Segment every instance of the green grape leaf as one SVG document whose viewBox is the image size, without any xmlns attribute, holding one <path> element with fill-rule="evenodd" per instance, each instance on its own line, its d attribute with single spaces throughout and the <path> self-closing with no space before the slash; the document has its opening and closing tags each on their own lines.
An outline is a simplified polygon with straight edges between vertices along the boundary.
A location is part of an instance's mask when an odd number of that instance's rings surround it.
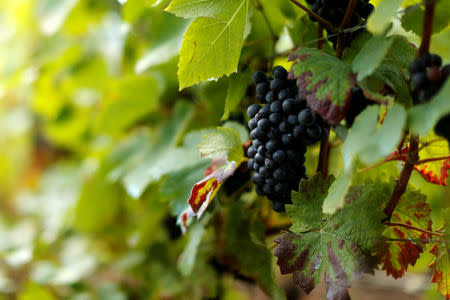
<svg viewBox="0 0 450 300">
<path fill-rule="evenodd" d="M 387 113 L 382 126 L 378 128 L 379 106 L 370 106 L 363 111 L 355 121 L 344 143 L 343 150 L 344 165 L 346 170 L 350 170 L 354 162 L 357 157 L 367 164 L 372 164 L 392 153 L 400 142 L 403 135 L 403 131 L 406 123 L 406 113 L 403 107 L 398 104 L 394 104 Z"/>
<path fill-rule="evenodd" d="M 394 40 L 393 38 L 387 38 L 382 35 L 372 37 L 367 43 L 366 43 L 358 54 L 353 62 L 353 67 L 352 65 L 353 72 L 357 73 L 357 80 L 360 81 L 369 75 L 371 75 L 375 70 L 381 63 L 385 57 L 389 50 Z"/>
<path fill-rule="evenodd" d="M 411 31 L 418 35 L 418 36 L 422 36 L 423 24 L 425 8 L 424 5 L 414 5 L 407 9 L 401 18 L 401 23 L 403 28 L 407 31 Z M 450 1 L 438 1 L 435 3 L 435 7 L 433 19 L 433 34 L 439 33 L 450 25 L 450 20 L 448 17 L 448 13 L 450 10 Z"/>
<path fill-rule="evenodd" d="M 435 257 L 435 258 L 430 267 L 433 271 L 432 282 L 437 284 L 437 289 L 444 295 L 446 299 L 450 299 L 450 209 L 446 209 L 444 212 L 444 224 L 440 231 L 444 235 L 437 240 L 430 251 Z"/>
<path fill-rule="evenodd" d="M 108 177 L 115 180 L 120 179 L 124 185 L 128 194 L 134 198 L 139 198 L 150 183 L 160 180 L 163 176 L 172 172 L 180 171 L 198 164 L 201 159 L 197 149 L 193 146 L 177 147 L 177 144 L 188 123 L 193 118 L 193 109 L 192 105 L 184 102 L 178 102 L 170 119 L 159 129 L 159 136 L 152 139 L 147 135 L 144 134 L 143 141 L 139 141 L 131 142 L 128 147 L 124 147 L 122 154 L 114 152 L 111 159 L 116 161 L 114 168 L 109 172 Z"/>
<path fill-rule="evenodd" d="M 372 185 L 354 186 L 350 188 L 345 200 L 346 204 L 343 208 L 330 216 L 322 216 L 322 206 L 332 179 L 330 178 L 324 179 L 320 173 L 308 180 L 302 180 L 298 193 L 292 192 L 293 205 L 286 205 L 287 213 L 294 225 L 289 232 L 274 239 L 278 245 L 274 255 L 278 257 L 277 263 L 282 274 L 293 273 L 294 282 L 305 292 L 309 293 L 319 282 L 321 277 L 324 273 L 327 286 L 327 298 L 333 300 L 349 298 L 347 290 L 350 286 L 350 281 L 361 277 L 363 273 L 372 273 L 376 265 L 375 259 L 371 255 L 382 245 L 381 234 L 384 228 L 381 221 L 384 217 L 381 207 L 386 195 L 381 195 L 379 190 Z"/>
<path fill-rule="evenodd" d="M 429 234 L 399 226 L 387 226 L 383 233 L 384 236 L 389 239 L 396 239 L 399 241 L 392 241 L 388 242 L 388 247 L 381 260 L 382 264 L 382 269 L 386 270 L 387 275 L 391 275 L 395 278 L 401 278 L 407 270 L 409 265 L 414 266 L 420 255 L 423 251 L 428 239 L 432 238 Z M 390 222 L 408 225 L 421 229 L 431 231 L 432 229 L 432 223 L 430 215 L 431 209 L 426 201 L 426 196 L 416 191 L 407 191 L 401 198 L 393 213 Z"/>
<path fill-rule="evenodd" d="M 179 0 L 173 0 L 170 4 L 165 10 L 179 17 L 188 18 L 209 17 L 216 18 L 220 18 L 224 15 L 229 16 L 233 15 L 234 12 L 233 7 L 237 2 L 236 1 L 220 0 Z M 234 2 L 231 5 L 230 2 Z"/>
<path fill-rule="evenodd" d="M 330 188 L 329 192 L 323 203 L 323 212 L 327 214 L 333 214 L 337 209 L 342 208 L 345 203 L 345 197 L 352 182 L 352 178 L 351 174 L 345 173 L 340 176 L 333 183 Z"/>
<path fill-rule="evenodd" d="M 240 55 L 246 33 L 248 33 L 248 0 L 241 1 L 239 0 L 225 1 L 217 1 L 218 5 L 210 5 L 210 1 L 201 1 L 210 8 L 211 12 L 206 13 L 207 17 L 202 16 L 195 19 L 191 24 L 185 34 L 183 43 L 180 51 L 179 70 L 178 69 L 179 87 L 181 91 L 184 88 L 206 80 L 216 79 L 224 75 L 229 75 L 237 70 Z M 198 14 L 186 13 L 189 17 L 202 15 L 203 10 L 200 10 Z M 169 11 L 174 11 L 174 8 L 169 7 Z"/>
<path fill-rule="evenodd" d="M 224 234 L 218 238 L 224 241 L 224 247 L 218 248 L 220 260 L 233 270 L 237 270 L 240 273 L 255 280 L 270 297 L 270 299 L 282 300 L 286 298 L 283 291 L 275 279 L 273 265 L 272 254 L 267 248 L 265 241 L 264 225 L 249 218 L 250 214 L 244 214 L 243 208 L 237 201 L 229 205 L 225 222 L 225 228 L 218 233 Z"/>
<path fill-rule="evenodd" d="M 214 132 L 205 136 L 202 143 L 198 147 L 200 151 L 202 157 L 209 158 L 227 158 L 228 161 L 234 161 L 238 163 L 243 159 L 244 155 L 241 141 L 240 136 L 234 129 L 223 127 L 218 127 L 216 132 Z"/>
<path fill-rule="evenodd" d="M 375 10 L 369 17 L 367 21 L 367 29 L 371 32 L 375 34 L 380 34 L 384 32 L 390 24 L 392 19 L 403 1 L 404 0 L 381 0 L 378 4 Z"/>
<path fill-rule="evenodd" d="M 247 87 L 250 83 L 251 76 L 249 76 L 248 72 L 242 72 L 237 74 L 233 74 L 229 79 L 228 91 L 225 100 L 225 104 L 224 113 L 221 120 L 227 120 L 232 112 L 236 110 L 239 104 L 243 99 L 246 93 Z"/>
<path fill-rule="evenodd" d="M 430 102 L 412 107 L 408 112 L 408 127 L 418 134 L 422 135 L 426 135 L 435 125 L 439 120 L 443 116 L 450 113 L 450 102 L 447 95 L 450 95 L 450 80 L 447 80 L 442 87 L 438 93 L 432 98 Z"/>
<path fill-rule="evenodd" d="M 289 76 L 290 79 L 296 79 L 300 97 L 307 99 L 308 104 L 312 110 L 320 113 L 329 124 L 336 125 L 344 118 L 347 110 L 351 95 L 351 88 L 356 84 L 355 76 L 351 71 L 351 66 L 343 62 L 334 56 L 317 49 L 301 48 L 291 55 L 290 60 L 294 60 L 294 64 L 291 69 Z"/>
<path fill-rule="evenodd" d="M 391 94 L 390 90 L 394 91 L 394 95 L 397 97 L 397 101 L 407 107 L 411 106 L 412 102 L 409 85 L 409 63 L 413 60 L 416 51 L 406 38 L 401 36 L 391 36 L 386 39 L 393 40 L 387 54 L 379 66 L 373 71 L 371 75 L 363 79 L 359 84 L 367 97 L 373 100 L 390 101 L 391 99 Z"/>
</svg>

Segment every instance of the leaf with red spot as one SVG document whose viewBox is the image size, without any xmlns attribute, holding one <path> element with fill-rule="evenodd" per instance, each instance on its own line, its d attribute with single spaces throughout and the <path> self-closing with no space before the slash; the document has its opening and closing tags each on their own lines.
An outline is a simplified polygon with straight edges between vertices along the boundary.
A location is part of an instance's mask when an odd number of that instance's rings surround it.
<svg viewBox="0 0 450 300">
<path fill-rule="evenodd" d="M 409 265 L 414 266 L 416 262 L 423 250 L 427 242 L 431 237 L 429 234 L 415 230 L 399 226 L 387 226 L 383 234 L 386 238 L 393 239 L 398 239 L 403 241 L 395 241 L 389 242 L 388 247 L 382 258 L 382 269 L 386 270 L 387 275 L 390 275 L 397 279 L 403 276 Z M 430 216 L 431 209 L 426 202 L 426 196 L 417 192 L 408 192 L 403 195 L 395 209 L 391 218 L 391 222 L 403 224 L 430 231 L 432 230 L 432 222 Z M 411 241 L 405 241 L 407 238 Z"/>
<path fill-rule="evenodd" d="M 291 69 L 289 76 L 290 79 L 296 79 L 300 98 L 306 99 L 312 110 L 321 114 L 324 119 L 331 125 L 337 125 L 345 116 L 350 101 L 352 88 L 356 83 L 355 75 L 352 71 L 352 66 L 343 62 L 334 56 L 317 49 L 301 48 L 291 55 L 290 60 L 294 60 L 294 64 Z"/>
<path fill-rule="evenodd" d="M 418 172 L 427 182 L 443 186 L 447 186 L 447 179 L 449 175 L 450 165 L 450 159 L 441 159 L 433 160 L 433 159 L 445 157 L 450 157 L 450 153 L 447 141 L 434 135 L 430 135 L 425 138 L 421 139 L 420 151 L 419 152 L 420 161 L 429 160 L 425 162 L 415 166 L 414 170 Z M 409 152 L 409 145 L 406 145 L 401 149 L 388 156 L 385 160 L 395 160 L 406 161 L 408 150 Z"/>
<path fill-rule="evenodd" d="M 334 179 L 330 177 L 324 180 L 321 174 L 317 174 L 307 181 L 303 180 L 300 185 L 299 192 L 292 192 L 293 205 L 286 205 L 287 213 L 293 224 L 289 232 L 276 238 L 275 241 L 278 245 L 275 255 L 282 274 L 292 273 L 294 282 L 305 292 L 309 293 L 318 283 L 324 273 L 327 287 L 327 298 L 334 300 L 349 299 L 347 290 L 350 286 L 350 281 L 361 277 L 363 273 L 373 273 L 377 260 L 371 255 L 383 244 L 382 233 L 384 229 L 381 221 L 384 217 L 381 207 L 382 203 L 387 196 L 373 185 L 354 186 L 350 188 L 345 198 L 346 205 L 331 216 L 322 214 L 322 204 Z"/>
<path fill-rule="evenodd" d="M 446 181 L 449 175 L 450 163 L 450 159 L 444 160 L 430 161 L 420 165 L 415 166 L 415 170 L 428 182 L 444 186 L 447 186 Z M 440 138 L 435 135 L 430 135 L 425 138 L 421 139 L 422 145 L 419 155 L 420 160 L 426 160 L 439 157 L 450 157 L 450 153 L 448 143 L 445 139 Z"/>
<path fill-rule="evenodd" d="M 445 297 L 445 299 L 450 299 L 450 209 L 446 209 L 444 212 L 444 225 L 439 232 L 442 232 L 442 237 L 437 240 L 430 251 L 435 257 L 435 258 L 430 267 L 433 271 L 432 282 L 437 284 L 437 288 Z"/>
</svg>

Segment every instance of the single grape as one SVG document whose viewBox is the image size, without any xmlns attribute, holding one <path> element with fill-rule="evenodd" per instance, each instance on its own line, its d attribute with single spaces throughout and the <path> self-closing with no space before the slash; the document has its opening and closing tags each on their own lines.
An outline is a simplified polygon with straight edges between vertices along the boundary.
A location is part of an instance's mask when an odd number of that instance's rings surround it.
<svg viewBox="0 0 450 300">
<path fill-rule="evenodd" d="M 300 124 L 304 126 L 308 126 L 312 125 L 315 121 L 315 117 L 312 113 L 310 109 L 303 109 L 298 115 L 298 120 Z"/>
<path fill-rule="evenodd" d="M 275 78 L 283 80 L 286 80 L 288 75 L 288 73 L 284 67 L 280 66 L 276 66 L 273 70 L 273 74 Z"/>
<path fill-rule="evenodd" d="M 280 163 L 283 162 L 286 158 L 286 153 L 282 150 L 278 150 L 274 152 L 272 157 L 275 161 Z"/>
<path fill-rule="evenodd" d="M 267 80 L 267 78 L 264 72 L 260 71 L 257 71 L 253 74 L 252 79 L 255 84 L 257 84 L 268 81 Z"/>
<path fill-rule="evenodd" d="M 251 104 L 248 108 L 247 110 L 247 114 L 250 118 L 254 118 L 257 113 L 258 113 L 261 108 L 261 106 L 257 104 Z"/>
</svg>

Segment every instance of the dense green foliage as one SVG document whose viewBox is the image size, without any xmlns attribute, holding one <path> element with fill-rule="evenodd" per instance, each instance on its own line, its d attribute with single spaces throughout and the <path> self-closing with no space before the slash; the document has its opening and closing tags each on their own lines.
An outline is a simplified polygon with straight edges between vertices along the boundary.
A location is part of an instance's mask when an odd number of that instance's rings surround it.
<svg viewBox="0 0 450 300">
<path fill-rule="evenodd" d="M 408 272 L 430 273 L 428 299 L 450 298 L 450 191 L 447 186 L 450 156 L 448 141 L 443 137 L 450 112 L 450 81 L 438 77 L 435 91 L 422 101 L 415 101 L 416 88 L 409 65 L 417 58 L 420 45 L 427 51 L 441 55 L 444 65 L 450 63 L 450 1 L 390 0 L 371 1 L 375 10 L 364 1 L 354 1 L 357 17 L 345 24 L 336 22 L 347 10 L 336 12 L 324 38 L 316 18 L 287 0 L 17 0 L 0 2 L 0 299 L 245 299 L 252 298 L 241 285 L 258 286 L 272 299 L 284 299 L 286 293 L 279 284 L 282 274 L 293 274 L 293 283 L 308 293 L 324 278 L 328 299 L 347 299 L 350 282 L 379 268 L 396 279 Z M 297 85 L 298 98 L 330 126 L 329 140 L 308 147 L 305 157 L 306 176 L 292 191 L 285 213 L 273 212 L 271 202 L 256 193 L 247 164 L 250 137 L 247 108 L 258 101 L 251 74 L 260 69 L 269 75 L 277 64 L 290 70 L 289 79 Z M 434 76 L 424 67 L 420 87 L 425 89 L 425 76 Z M 428 24 L 430 6 L 434 6 L 433 27 Z M 325 18 L 331 17 L 317 4 L 314 9 Z M 309 7 L 313 0 L 296 3 Z M 369 102 L 359 107 L 355 99 Z M 424 36 L 431 38 L 431 44 L 424 43 Z M 349 1 L 340 1 L 345 10 Z"/>
</svg>

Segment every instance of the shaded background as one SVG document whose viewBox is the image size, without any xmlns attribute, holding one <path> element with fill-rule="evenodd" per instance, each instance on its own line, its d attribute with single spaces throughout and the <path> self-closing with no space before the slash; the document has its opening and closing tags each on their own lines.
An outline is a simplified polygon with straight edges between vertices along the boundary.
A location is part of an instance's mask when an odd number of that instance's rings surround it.
<svg viewBox="0 0 450 300">
<path fill-rule="evenodd" d="M 169 1 L 129 0 L 124 4 L 111 0 L 14 0 L 0 3 L 0 299 L 194 299 L 215 298 L 220 293 L 224 299 L 262 299 L 266 296 L 251 282 L 236 280 L 228 272 L 219 281 L 217 268 L 209 261 L 186 262 L 182 254 L 191 239 L 187 236 L 180 237 L 175 222 L 176 215 L 184 210 L 191 185 L 201 178 L 209 162 L 200 159 L 196 148 L 205 132 L 221 123 L 228 84 L 226 77 L 178 92 L 177 72 L 178 52 L 188 21 L 163 12 Z M 357 299 L 443 299 L 428 286 L 430 276 L 427 267 L 432 258 L 426 252 L 424 261 L 404 279 L 395 281 L 380 274 L 355 283 L 350 293 Z M 412 180 L 429 195 L 436 224 L 442 223 L 439 204 L 444 199 L 450 199 L 449 190 L 426 184 L 416 173 Z M 241 60 L 254 69 L 265 63 L 267 46 L 248 43 L 243 51 Z M 293 300 L 301 295 L 291 285 L 291 277 L 276 275 Z M 249 41 L 268 37 L 267 29 L 257 27 L 249 37 Z M 305 299 L 324 299 L 324 289 L 322 285 Z M 309 165 L 315 166 L 317 149 L 312 149 L 309 154 Z M 205 241 L 198 254 L 210 251 L 210 245 Z M 301 11 L 287 13 L 292 20 L 301 17 Z M 243 111 L 250 99 L 244 99 L 236 111 Z M 274 236 L 267 236 L 267 244 L 272 246 Z M 238 121 L 242 116 L 234 114 L 233 118 Z M 280 42 L 280 52 L 286 47 Z"/>
</svg>

